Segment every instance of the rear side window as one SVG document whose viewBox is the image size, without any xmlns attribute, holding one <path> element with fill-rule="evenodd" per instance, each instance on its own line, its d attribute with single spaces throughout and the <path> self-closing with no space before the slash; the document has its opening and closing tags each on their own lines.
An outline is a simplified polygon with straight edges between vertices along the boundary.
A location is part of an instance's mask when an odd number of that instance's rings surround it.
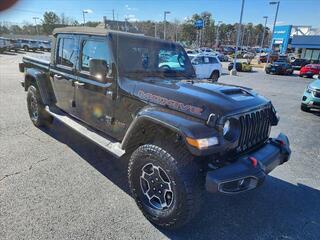
<svg viewBox="0 0 320 240">
<path fill-rule="evenodd" d="M 76 52 L 77 54 L 76 48 L 75 39 L 71 38 L 60 38 L 58 44 L 57 63 L 58 64 L 69 67 L 74 67 L 76 63 Z"/>
<path fill-rule="evenodd" d="M 209 61 L 211 64 L 215 64 L 219 62 L 218 61 L 215 57 L 209 57 Z"/>
</svg>

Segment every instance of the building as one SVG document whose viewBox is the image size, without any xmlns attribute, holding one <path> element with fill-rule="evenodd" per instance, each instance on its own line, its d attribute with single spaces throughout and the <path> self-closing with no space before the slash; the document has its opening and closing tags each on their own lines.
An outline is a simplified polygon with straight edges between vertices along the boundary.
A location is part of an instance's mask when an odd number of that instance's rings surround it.
<svg viewBox="0 0 320 240">
<path fill-rule="evenodd" d="M 286 25 L 284 26 L 275 26 L 275 30 L 272 39 L 272 49 L 277 52 L 284 54 L 290 52 L 294 52 L 300 57 L 308 60 L 319 61 L 320 37 L 320 30 L 313 28 L 310 26 L 300 26 Z"/>
<path fill-rule="evenodd" d="M 315 63 L 320 63 L 320 35 L 296 36 L 298 35 L 292 37 L 291 48 L 295 48 L 295 53 L 299 55 L 301 59 L 302 58 L 305 59 L 310 60 Z"/>
</svg>

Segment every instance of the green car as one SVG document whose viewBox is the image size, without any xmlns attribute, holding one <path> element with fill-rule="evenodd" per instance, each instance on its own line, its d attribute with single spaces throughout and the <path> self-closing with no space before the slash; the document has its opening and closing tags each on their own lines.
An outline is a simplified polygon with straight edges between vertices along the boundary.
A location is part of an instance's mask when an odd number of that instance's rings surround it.
<svg viewBox="0 0 320 240">
<path fill-rule="evenodd" d="M 305 90 L 303 97 L 302 96 L 301 109 L 303 111 L 310 111 L 311 107 L 312 108 L 320 109 L 320 79 L 318 79 L 313 82 L 309 84 Z"/>
</svg>

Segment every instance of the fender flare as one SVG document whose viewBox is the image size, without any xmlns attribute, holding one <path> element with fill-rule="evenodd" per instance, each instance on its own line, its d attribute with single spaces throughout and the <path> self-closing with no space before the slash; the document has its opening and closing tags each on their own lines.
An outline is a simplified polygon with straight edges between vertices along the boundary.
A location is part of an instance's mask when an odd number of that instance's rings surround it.
<svg viewBox="0 0 320 240">
<path fill-rule="evenodd" d="M 36 83 L 39 90 L 40 95 L 43 102 L 43 104 L 48 105 L 56 101 L 56 100 L 51 83 L 48 74 L 40 70 L 39 70 L 32 68 L 27 68 L 25 72 L 25 76 L 24 85 L 25 91 L 27 91 L 29 86 L 34 82 Z"/>
<path fill-rule="evenodd" d="M 125 135 L 121 144 L 121 149 L 126 149 L 130 142 L 130 140 L 136 132 L 135 132 L 139 127 L 148 122 L 155 124 L 174 132 L 180 135 L 185 142 L 185 138 L 188 137 L 195 139 L 209 138 L 217 134 L 215 129 L 206 125 L 205 121 L 197 119 L 188 115 L 182 114 L 175 111 L 160 107 L 146 107 L 139 112 L 134 119 L 130 125 Z M 196 154 L 196 150 L 191 146 L 187 145 L 190 151 Z"/>
</svg>

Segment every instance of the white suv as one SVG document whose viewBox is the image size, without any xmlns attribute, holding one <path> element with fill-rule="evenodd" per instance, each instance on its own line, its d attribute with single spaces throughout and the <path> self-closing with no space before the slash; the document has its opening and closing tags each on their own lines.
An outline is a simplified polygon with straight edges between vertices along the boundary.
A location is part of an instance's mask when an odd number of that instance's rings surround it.
<svg viewBox="0 0 320 240">
<path fill-rule="evenodd" d="M 195 70 L 197 78 L 202 79 L 212 79 L 212 81 L 217 81 L 221 74 L 222 69 L 222 65 L 219 59 L 216 55 L 203 53 L 200 53 L 200 54 L 193 55 L 195 54 L 190 54 L 188 55 Z"/>
</svg>

